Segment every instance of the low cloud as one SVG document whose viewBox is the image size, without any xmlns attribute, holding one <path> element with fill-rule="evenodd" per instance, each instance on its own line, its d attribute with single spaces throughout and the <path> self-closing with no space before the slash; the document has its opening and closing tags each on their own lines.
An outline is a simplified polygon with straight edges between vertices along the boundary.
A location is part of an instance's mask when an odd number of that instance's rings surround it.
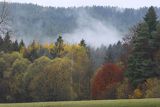
<svg viewBox="0 0 160 107">
<path fill-rule="evenodd" d="M 95 47 L 100 47 L 102 45 L 107 45 L 115 43 L 122 38 L 122 33 L 116 29 L 117 28 L 113 26 L 112 23 L 109 22 L 107 23 L 103 21 L 96 19 L 92 17 L 85 11 L 80 11 L 78 15 L 77 22 L 78 27 L 72 32 L 70 33 L 63 34 L 63 38 L 69 43 L 79 43 L 81 39 L 84 39 L 88 45 Z"/>
</svg>

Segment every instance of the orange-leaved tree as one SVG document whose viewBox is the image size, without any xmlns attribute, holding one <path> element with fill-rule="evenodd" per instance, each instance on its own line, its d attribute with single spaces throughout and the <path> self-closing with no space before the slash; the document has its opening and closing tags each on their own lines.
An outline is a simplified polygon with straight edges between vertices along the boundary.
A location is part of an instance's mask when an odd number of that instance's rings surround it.
<svg viewBox="0 0 160 107">
<path fill-rule="evenodd" d="M 116 89 L 116 84 L 121 81 L 123 80 L 123 73 L 122 69 L 118 66 L 114 64 L 108 63 L 106 64 L 105 64 L 97 70 L 97 71 L 94 76 L 92 80 L 92 87 L 91 85 L 92 97 L 94 99 L 105 99 L 109 98 L 111 99 L 117 97 L 114 95 L 116 95 L 114 90 L 116 90 L 115 87 Z"/>
</svg>

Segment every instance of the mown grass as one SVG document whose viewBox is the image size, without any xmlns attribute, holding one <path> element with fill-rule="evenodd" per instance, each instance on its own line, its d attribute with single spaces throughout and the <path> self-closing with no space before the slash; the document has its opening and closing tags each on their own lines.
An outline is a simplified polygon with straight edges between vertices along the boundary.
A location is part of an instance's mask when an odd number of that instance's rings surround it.
<svg viewBox="0 0 160 107">
<path fill-rule="evenodd" d="M 32 103 L 24 103 L 8 104 L 0 104 L 0 107 L 160 107 L 160 99 L 133 99 L 131 100 L 108 100 L 86 101 L 79 101 L 63 102 L 48 102 Z"/>
</svg>

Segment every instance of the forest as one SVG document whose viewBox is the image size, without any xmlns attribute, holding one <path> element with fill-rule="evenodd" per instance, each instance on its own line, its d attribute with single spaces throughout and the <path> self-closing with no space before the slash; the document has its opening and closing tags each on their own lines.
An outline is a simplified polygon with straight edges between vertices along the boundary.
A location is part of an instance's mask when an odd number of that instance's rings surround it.
<svg viewBox="0 0 160 107">
<path fill-rule="evenodd" d="M 44 43 L 50 40 L 50 39 L 55 41 L 59 34 L 61 32 L 62 36 L 69 33 L 70 34 L 79 27 L 79 22 L 85 22 L 83 23 L 85 24 L 81 27 L 88 27 L 86 14 L 92 18 L 96 20 L 104 22 L 103 23 L 103 25 L 108 27 L 108 24 L 110 24 L 117 29 L 120 33 L 124 34 L 124 33 L 128 32 L 128 29 L 140 21 L 142 21 L 144 16 L 147 11 L 148 8 L 146 7 L 141 8 L 137 9 L 127 8 L 111 7 L 107 6 L 105 7 L 101 6 L 85 7 L 71 7 L 67 8 L 59 7 L 44 7 L 36 5 L 30 4 L 7 3 L 8 17 L 8 26 L 14 33 L 11 35 L 15 37 L 19 40 L 21 39 L 25 39 L 25 41 L 24 41 L 27 45 L 34 39 L 43 43 Z M 160 8 L 155 6 L 155 10 L 157 14 L 157 16 L 160 16 Z M 4 3 L 0 3 L 0 7 L 2 7 Z M 87 35 L 85 31 L 84 32 L 83 36 Z M 77 34 L 79 38 L 82 35 L 78 34 Z M 92 25 L 96 27 L 97 24 Z M 79 20 L 79 17 L 83 17 Z M 113 33 L 113 29 L 111 29 L 112 31 Z"/>
<path fill-rule="evenodd" d="M 129 30 L 127 35 L 121 40 L 114 44 L 107 46 L 102 46 L 96 49 L 89 46 L 83 38 L 80 42 L 76 44 L 72 44 L 65 42 L 62 35 L 59 35 L 55 42 L 47 43 L 41 43 L 35 40 L 34 40 L 28 45 L 25 44 L 24 40 L 19 40 L 21 41 L 11 39 L 12 34 L 8 31 L 4 36 L 0 36 L 0 102 L 32 102 L 55 101 L 97 100 L 110 99 L 129 99 L 152 98 L 160 98 L 160 36 L 160 21 L 158 20 L 158 16 L 154 8 L 155 7 L 150 7 L 146 13 L 143 17 L 143 20 L 136 24 Z"/>
</svg>

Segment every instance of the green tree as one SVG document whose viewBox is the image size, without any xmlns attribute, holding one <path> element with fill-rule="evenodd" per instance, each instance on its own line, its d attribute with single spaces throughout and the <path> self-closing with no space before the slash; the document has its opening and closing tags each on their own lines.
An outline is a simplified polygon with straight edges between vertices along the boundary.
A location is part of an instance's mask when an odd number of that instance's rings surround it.
<svg viewBox="0 0 160 107">
<path fill-rule="evenodd" d="M 11 53 L 9 53 L 5 54 L 5 53 L 0 55 L 1 59 L 0 57 L 0 70 L 2 74 L 1 77 L 3 78 L 0 78 L 0 100 L 6 102 L 12 102 L 16 100 L 12 94 L 13 93 L 12 89 L 13 91 L 13 87 L 12 86 L 17 86 L 16 84 L 18 83 L 16 82 L 12 82 L 16 79 L 13 78 L 17 76 L 13 75 L 12 68 L 12 67 L 16 61 L 17 60 L 21 59 L 22 57 L 19 53 L 15 52 Z M 14 70 L 15 72 L 19 72 L 20 71 Z M 17 81 L 19 82 L 22 80 Z M 18 70 L 20 70 L 19 68 Z"/>
<path fill-rule="evenodd" d="M 26 101 L 25 100 L 25 99 L 27 95 L 25 91 L 25 87 L 23 83 L 24 73 L 25 75 L 26 70 L 28 67 L 30 63 L 31 62 L 26 59 L 23 58 L 15 60 L 13 64 L 12 65 L 11 69 L 12 75 L 10 78 L 13 80 L 9 82 L 11 83 L 10 86 L 10 91 L 11 95 L 14 100 L 14 102 Z"/>
<path fill-rule="evenodd" d="M 70 65 L 71 67 L 71 61 L 67 58 L 55 58 L 51 63 L 44 67 L 44 72 L 42 72 L 35 76 L 31 82 L 30 86 L 29 84 L 30 91 L 31 89 L 30 93 L 34 101 L 51 101 L 71 100 L 73 95 L 72 91 L 71 76 L 71 70 Z"/>
<path fill-rule="evenodd" d="M 150 35 L 148 31 L 149 31 L 148 25 L 146 23 L 143 23 L 139 24 L 139 26 L 137 30 L 137 38 L 136 36 L 133 42 L 133 47 L 132 54 L 129 59 L 128 62 L 128 67 L 126 73 L 127 76 L 130 80 L 134 86 L 136 86 L 140 83 L 145 81 L 145 80 L 151 76 L 154 76 L 152 75 L 154 72 L 154 68 L 153 64 L 154 65 L 149 52 L 150 52 L 149 39 Z"/>
<path fill-rule="evenodd" d="M 6 68 L 6 63 L 4 59 L 2 58 L 0 58 L 0 79 L 3 79 L 4 75 L 4 71 Z"/>
<path fill-rule="evenodd" d="M 20 49 L 25 47 L 25 43 L 23 41 L 22 39 L 19 44 L 19 51 Z"/>
<path fill-rule="evenodd" d="M 13 49 L 12 45 L 12 41 L 11 41 L 9 32 L 7 32 L 4 38 L 3 47 L 2 47 L 4 51 L 5 52 L 9 52 L 13 50 L 12 47 Z"/>
<path fill-rule="evenodd" d="M 144 18 L 144 22 L 139 24 L 136 30 L 135 36 L 133 39 L 133 45 L 132 54 L 129 59 L 128 62 L 128 66 L 126 74 L 127 76 L 131 81 L 134 86 L 136 86 L 140 83 L 145 81 L 147 78 L 157 76 L 157 74 L 158 68 L 156 64 L 156 60 L 154 58 L 156 50 L 157 51 L 156 47 L 160 44 L 157 45 L 158 42 L 155 41 L 158 40 L 159 36 L 156 34 L 158 34 L 156 28 L 157 30 L 157 23 L 158 25 L 157 17 L 155 11 L 153 7 L 150 7 L 147 13 Z"/>
<path fill-rule="evenodd" d="M 77 94 L 77 98 L 78 100 L 82 99 L 86 99 L 90 97 L 89 94 L 90 88 L 89 84 L 90 86 L 90 78 L 91 74 L 89 69 L 90 65 L 89 57 L 87 53 L 87 49 L 79 45 L 66 45 L 64 49 L 65 53 L 66 53 L 65 57 L 68 57 L 72 61 L 71 65 L 72 71 L 72 78 L 74 82 L 73 83 L 73 88 L 74 90 Z"/>
<path fill-rule="evenodd" d="M 36 79 L 36 75 L 37 76 L 42 72 L 43 72 L 46 66 L 50 64 L 48 63 L 51 63 L 51 61 L 48 57 L 42 56 L 44 57 L 41 57 L 35 60 L 34 61 L 33 63 L 29 65 L 24 75 L 23 81 L 24 87 L 25 85 L 25 90 L 28 96 L 27 96 L 26 100 L 28 101 L 32 101 L 32 96 L 31 98 L 32 94 L 29 93 L 31 93 L 30 84 L 32 83 L 31 80 L 32 82 L 35 77 Z M 38 90 L 37 91 L 38 93 Z"/>
<path fill-rule="evenodd" d="M 82 39 L 79 44 L 81 46 L 86 48 L 86 43 L 84 39 Z"/>
<path fill-rule="evenodd" d="M 0 35 L 0 51 L 3 51 L 2 44 L 3 46 L 3 39 Z"/>
<path fill-rule="evenodd" d="M 148 10 L 148 11 L 144 18 L 145 22 L 148 24 L 149 28 L 149 32 L 151 33 L 151 32 L 156 30 L 157 20 L 157 16 L 153 6 L 151 6 Z"/>
<path fill-rule="evenodd" d="M 19 45 L 17 39 L 13 44 L 13 51 L 19 51 Z"/>
<path fill-rule="evenodd" d="M 61 57 L 64 50 L 64 41 L 62 37 L 63 36 L 59 36 L 55 44 L 55 47 L 51 50 L 51 54 L 53 58 L 57 57 Z"/>
</svg>

